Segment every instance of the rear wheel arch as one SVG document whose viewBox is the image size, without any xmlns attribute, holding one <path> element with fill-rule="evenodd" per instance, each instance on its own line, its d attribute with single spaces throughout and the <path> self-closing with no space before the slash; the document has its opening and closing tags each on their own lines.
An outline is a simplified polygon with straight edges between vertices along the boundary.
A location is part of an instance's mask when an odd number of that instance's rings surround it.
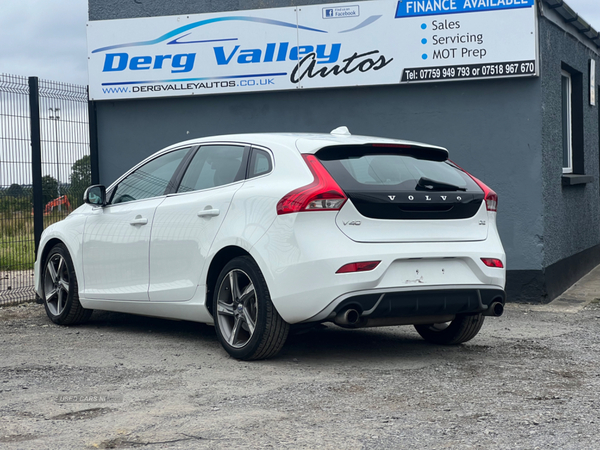
<svg viewBox="0 0 600 450">
<path fill-rule="evenodd" d="M 247 251 L 240 247 L 234 246 L 227 246 L 217 252 L 211 261 L 207 274 L 206 283 L 206 306 L 210 313 L 213 317 L 212 298 L 218 277 L 224 267 L 233 259 L 237 257 L 244 256 L 252 257 Z"/>
<path fill-rule="evenodd" d="M 259 267 L 254 259 L 249 255 L 232 258 L 224 267 L 219 275 L 213 293 L 213 305 L 215 330 L 218 338 L 225 350 L 234 358 L 244 360 L 254 360 L 268 358 L 276 355 L 284 345 L 289 332 L 289 325 L 278 313 L 271 301 L 268 287 Z"/>
</svg>

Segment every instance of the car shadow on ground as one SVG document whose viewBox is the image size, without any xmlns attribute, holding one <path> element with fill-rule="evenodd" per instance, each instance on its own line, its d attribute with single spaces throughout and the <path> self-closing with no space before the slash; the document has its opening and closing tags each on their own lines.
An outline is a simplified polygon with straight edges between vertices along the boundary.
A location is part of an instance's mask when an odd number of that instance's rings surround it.
<svg viewBox="0 0 600 450">
<path fill-rule="evenodd" d="M 281 359 L 290 358 L 318 363 L 333 360 L 355 361 L 357 363 L 376 361 L 380 364 L 385 362 L 396 363 L 413 366 L 425 366 L 431 364 L 436 357 L 445 358 L 454 353 L 461 352 L 467 345 L 450 347 L 430 344 L 422 339 L 416 332 L 412 326 L 396 326 L 358 329 L 343 329 L 332 324 L 328 324 L 303 334 L 291 335 L 280 354 Z"/>
<path fill-rule="evenodd" d="M 420 360 L 425 365 L 431 364 L 431 357 L 436 356 L 444 359 L 456 353 L 472 352 L 481 347 L 476 343 L 476 339 L 470 343 L 449 347 L 430 344 L 421 339 L 412 326 L 404 326 L 352 329 L 344 329 L 331 324 L 327 324 L 305 329 L 293 328 L 281 352 L 270 361 L 275 364 L 279 362 L 299 361 L 321 363 L 325 361 L 340 360 L 362 362 L 372 360 L 396 362 L 401 361 L 419 365 Z M 205 345 L 208 351 L 214 350 L 215 346 L 220 347 L 213 326 L 194 322 L 178 321 L 114 312 L 95 311 L 88 323 L 77 327 L 81 331 L 88 329 L 106 333 L 153 334 L 154 338 L 176 340 L 180 345 L 201 346 Z M 227 357 L 223 349 L 223 357 Z"/>
</svg>

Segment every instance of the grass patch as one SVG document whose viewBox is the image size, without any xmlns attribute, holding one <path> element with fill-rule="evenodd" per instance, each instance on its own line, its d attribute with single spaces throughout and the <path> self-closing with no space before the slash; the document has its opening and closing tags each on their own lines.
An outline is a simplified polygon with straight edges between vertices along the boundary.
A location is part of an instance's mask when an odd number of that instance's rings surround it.
<svg viewBox="0 0 600 450">
<path fill-rule="evenodd" d="M 0 270 L 28 270 L 32 269 L 35 261 L 35 246 L 33 216 L 29 213 L 22 211 L 16 212 L 3 212 L 0 218 Z M 44 217 L 44 228 L 53 223 L 60 221 L 66 217 L 66 212 L 60 212 L 56 211 L 49 215 Z"/>
</svg>

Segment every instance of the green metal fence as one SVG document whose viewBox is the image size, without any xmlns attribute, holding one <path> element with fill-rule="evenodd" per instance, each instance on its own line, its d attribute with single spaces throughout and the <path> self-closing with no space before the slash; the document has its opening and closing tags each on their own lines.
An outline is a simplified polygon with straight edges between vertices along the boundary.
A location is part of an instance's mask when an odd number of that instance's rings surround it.
<svg viewBox="0 0 600 450">
<path fill-rule="evenodd" d="M 37 241 L 43 228 L 65 217 L 75 208 L 80 205 L 83 191 L 91 182 L 87 87 L 5 74 L 0 74 L 0 306 L 33 300 L 35 295 L 33 288 L 33 266 Z"/>
</svg>

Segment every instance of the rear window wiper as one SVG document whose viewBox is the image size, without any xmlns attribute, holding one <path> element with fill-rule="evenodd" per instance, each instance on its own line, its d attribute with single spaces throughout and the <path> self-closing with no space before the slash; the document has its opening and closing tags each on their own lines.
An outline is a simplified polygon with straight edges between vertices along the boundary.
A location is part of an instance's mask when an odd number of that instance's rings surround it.
<svg viewBox="0 0 600 450">
<path fill-rule="evenodd" d="M 448 183 L 446 183 L 430 179 L 425 177 L 421 177 L 417 184 L 417 188 L 428 190 L 443 191 L 466 191 L 466 188 L 461 187 Z"/>
</svg>

